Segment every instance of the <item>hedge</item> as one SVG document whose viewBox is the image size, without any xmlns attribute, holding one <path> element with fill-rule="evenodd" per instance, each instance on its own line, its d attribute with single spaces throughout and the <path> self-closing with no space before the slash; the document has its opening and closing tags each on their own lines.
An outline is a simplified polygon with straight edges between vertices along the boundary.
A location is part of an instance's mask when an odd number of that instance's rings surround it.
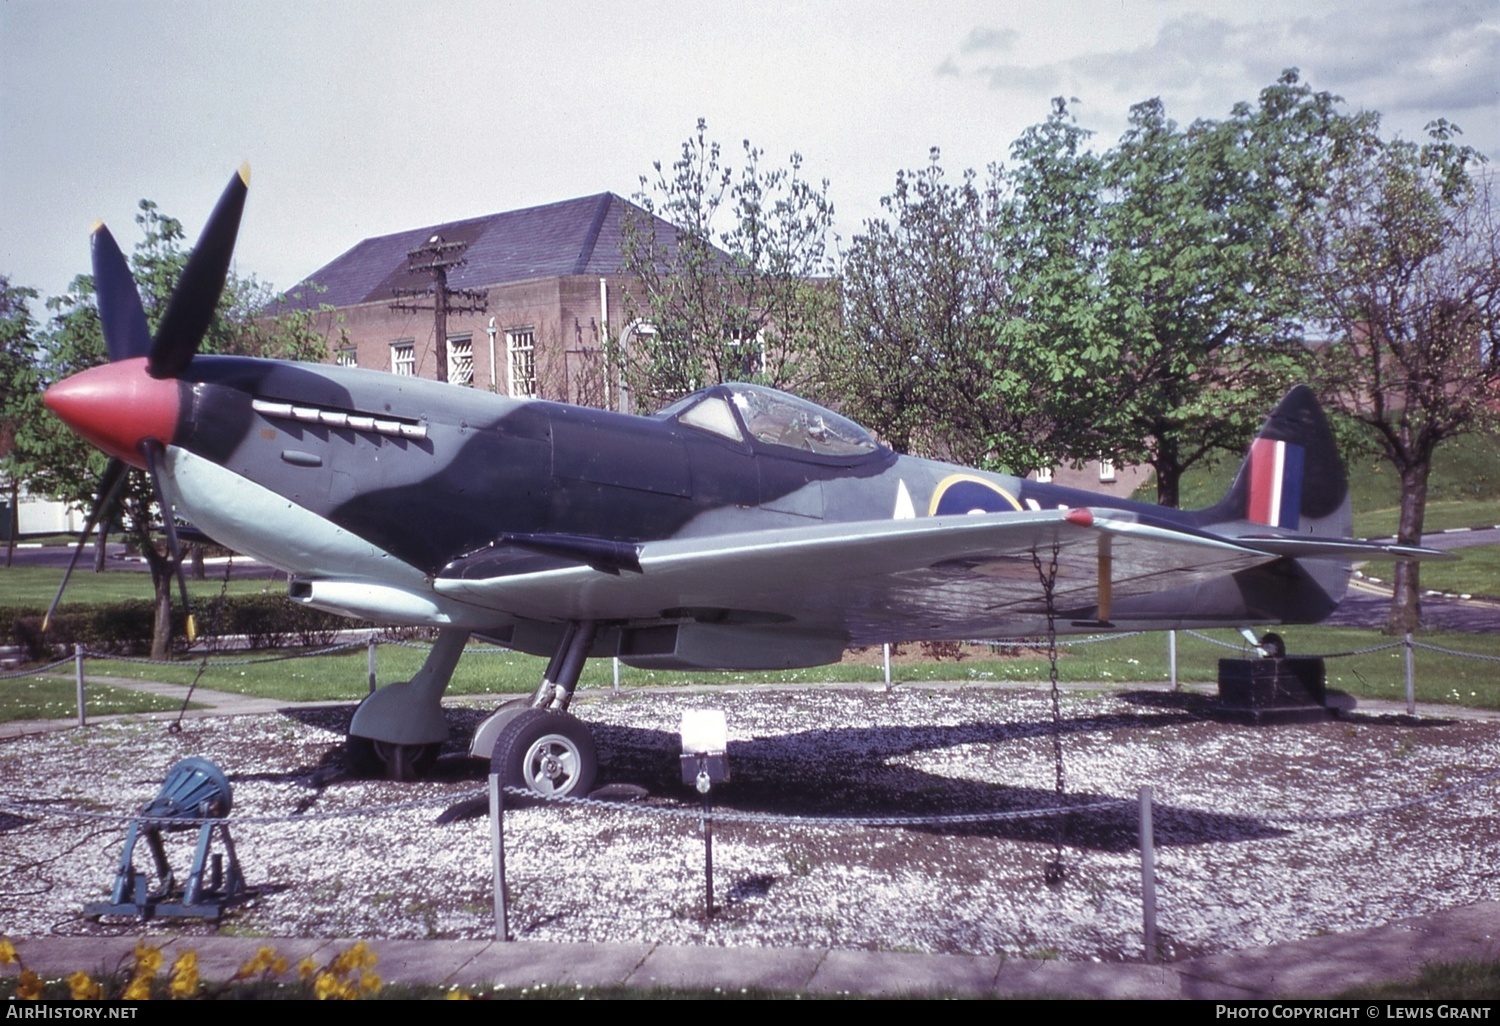
<svg viewBox="0 0 1500 1026">
<path fill-rule="evenodd" d="M 126 655 L 149 654 L 154 620 L 154 602 L 148 599 L 60 608 L 44 638 L 40 630 L 44 609 L 0 606 L 0 645 L 20 647 L 31 661 L 43 661 L 71 652 L 76 643 L 90 651 Z M 192 601 L 200 642 L 207 637 L 242 636 L 247 647 L 254 649 L 321 646 L 330 644 L 338 631 L 373 627 L 368 621 L 353 620 L 295 603 L 279 595 L 248 595 Z M 186 640 L 181 606 L 173 603 L 173 648 L 185 646 Z"/>
</svg>

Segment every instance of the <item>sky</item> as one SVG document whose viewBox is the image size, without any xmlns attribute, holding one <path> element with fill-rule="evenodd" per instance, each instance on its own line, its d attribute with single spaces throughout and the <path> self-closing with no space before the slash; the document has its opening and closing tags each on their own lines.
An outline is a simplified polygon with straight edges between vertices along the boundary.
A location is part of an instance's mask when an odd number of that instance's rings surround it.
<svg viewBox="0 0 1500 1026">
<path fill-rule="evenodd" d="M 148 197 L 195 235 L 238 164 L 250 162 L 253 186 L 237 249 L 236 271 L 286 289 L 365 237 L 607 191 L 630 197 L 657 160 L 670 165 L 700 117 L 731 157 L 748 138 L 775 167 L 800 152 L 806 178 L 826 179 L 845 241 L 878 212 L 898 170 L 923 166 L 936 146 L 949 175 L 1003 161 L 1018 134 L 1047 116 L 1050 97 L 1061 95 L 1103 148 L 1118 140 L 1132 103 L 1159 96 L 1175 121 L 1223 117 L 1293 66 L 1313 88 L 1344 96 L 1349 110 L 1379 110 L 1386 134 L 1420 140 L 1427 122 L 1442 116 L 1462 127 L 1465 141 L 1500 163 L 1500 0 L 1265 0 L 1234 4 L 1201 0 L 894 0 L 731 3 L 460 0 L 0 0 L 0 273 L 51 296 L 88 268 L 87 231 L 102 218 L 127 248 L 139 237 L 132 223 L 138 200 Z"/>
</svg>

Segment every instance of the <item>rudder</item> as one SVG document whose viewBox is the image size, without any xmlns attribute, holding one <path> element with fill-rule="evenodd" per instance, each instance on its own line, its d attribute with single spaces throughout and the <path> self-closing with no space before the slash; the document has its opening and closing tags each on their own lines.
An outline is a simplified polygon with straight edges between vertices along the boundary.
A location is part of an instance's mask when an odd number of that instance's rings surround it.
<svg viewBox="0 0 1500 1026">
<path fill-rule="evenodd" d="M 1217 524 L 1238 520 L 1257 528 L 1287 531 L 1306 536 L 1348 538 L 1353 530 L 1347 478 L 1331 427 L 1313 391 L 1306 384 L 1294 387 L 1270 413 L 1251 445 L 1225 498 L 1204 513 L 1207 522 Z"/>
</svg>

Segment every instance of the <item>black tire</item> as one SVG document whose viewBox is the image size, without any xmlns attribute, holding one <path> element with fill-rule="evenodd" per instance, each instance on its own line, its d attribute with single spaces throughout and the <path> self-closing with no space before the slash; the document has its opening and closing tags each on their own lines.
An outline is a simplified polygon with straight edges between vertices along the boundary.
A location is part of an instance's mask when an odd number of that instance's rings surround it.
<svg viewBox="0 0 1500 1026">
<path fill-rule="evenodd" d="M 1284 639 L 1278 634 L 1273 632 L 1267 632 L 1260 640 L 1260 647 L 1266 651 L 1266 658 L 1286 658 L 1286 647 Z"/>
<path fill-rule="evenodd" d="M 362 736 L 348 735 L 346 742 L 346 756 L 352 773 L 361 778 L 371 779 L 414 780 L 425 776 L 435 764 L 441 752 L 441 743 L 399 746 L 385 744 Z"/>
<path fill-rule="evenodd" d="M 528 708 L 507 724 L 497 740 L 491 761 L 492 771 L 498 774 L 505 786 L 528 789 L 545 798 L 584 797 L 592 790 L 598 767 L 597 753 L 589 728 L 578 719 L 565 713 Z"/>
</svg>

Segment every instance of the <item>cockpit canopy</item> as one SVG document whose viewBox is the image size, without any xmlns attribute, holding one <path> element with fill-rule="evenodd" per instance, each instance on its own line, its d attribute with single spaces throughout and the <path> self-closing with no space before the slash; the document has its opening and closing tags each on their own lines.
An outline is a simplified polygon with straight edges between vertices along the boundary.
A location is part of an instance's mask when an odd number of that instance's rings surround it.
<svg viewBox="0 0 1500 1026">
<path fill-rule="evenodd" d="M 832 411 L 778 390 L 746 383 L 732 383 L 713 386 L 695 393 L 661 410 L 656 416 L 665 419 L 676 419 L 680 424 L 737 442 L 821 457 L 842 458 L 865 456 L 883 448 L 865 429 Z"/>
</svg>

